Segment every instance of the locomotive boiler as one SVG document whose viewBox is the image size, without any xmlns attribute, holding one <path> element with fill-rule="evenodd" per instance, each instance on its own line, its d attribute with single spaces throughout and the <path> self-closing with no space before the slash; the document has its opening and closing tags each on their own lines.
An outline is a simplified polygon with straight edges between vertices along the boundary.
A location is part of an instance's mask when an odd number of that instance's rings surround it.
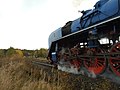
<svg viewBox="0 0 120 90">
<path fill-rule="evenodd" d="M 97 75 L 98 75 L 102 73 L 106 70 L 106 67 L 110 67 L 113 72 L 117 75 L 120 76 L 120 0 L 99 0 L 94 6 L 94 8 L 89 10 L 83 11 L 81 12 L 82 14 L 83 15 L 75 20 L 67 22 L 64 26 L 59 28 L 50 34 L 49 39 L 49 49 L 48 56 L 51 61 L 51 63 L 57 65 L 61 63 L 59 62 L 69 62 L 69 65 L 72 66 L 78 70 L 82 69 L 81 68 L 81 67 L 85 67 L 89 72 L 93 72 Z"/>
</svg>

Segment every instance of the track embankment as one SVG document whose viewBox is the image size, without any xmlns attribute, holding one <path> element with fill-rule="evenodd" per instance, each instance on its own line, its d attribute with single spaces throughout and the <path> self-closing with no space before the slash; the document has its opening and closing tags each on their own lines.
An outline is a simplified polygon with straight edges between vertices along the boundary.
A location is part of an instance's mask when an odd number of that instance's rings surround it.
<svg viewBox="0 0 120 90">
<path fill-rule="evenodd" d="M 69 73 L 64 71 L 64 72 L 60 70 L 54 69 L 54 66 L 49 64 L 50 63 L 38 61 L 32 61 L 32 65 L 38 70 L 38 68 L 43 68 L 41 69 L 45 72 L 46 76 L 46 79 L 48 82 L 55 83 L 58 85 L 62 86 L 62 89 L 64 90 L 68 89 L 69 90 L 119 90 L 120 88 L 120 84 L 116 82 L 118 81 L 115 80 L 117 80 L 114 75 L 109 72 L 106 72 L 106 74 L 103 74 L 99 76 L 92 78 L 94 77 L 88 77 L 88 75 L 86 74 L 82 75 L 84 74 L 77 74 Z M 49 76 L 50 80 L 47 79 Z"/>
</svg>

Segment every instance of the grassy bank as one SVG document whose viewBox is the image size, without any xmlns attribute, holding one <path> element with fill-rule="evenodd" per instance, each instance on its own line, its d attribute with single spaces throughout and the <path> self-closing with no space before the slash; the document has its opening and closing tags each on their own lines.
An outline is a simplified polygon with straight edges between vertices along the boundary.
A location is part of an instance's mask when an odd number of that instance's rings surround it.
<svg viewBox="0 0 120 90">
<path fill-rule="evenodd" d="M 26 60 L 17 58 L 4 58 L 0 60 L 0 65 L 1 63 L 0 70 L 0 90 L 62 90 L 61 86 L 59 85 L 58 87 L 57 83 L 50 83 L 49 80 L 50 82 L 50 77 L 47 77 L 45 72 L 41 69 L 39 69 L 39 71 L 34 69 L 30 63 L 28 63 L 28 59 L 26 64 Z M 46 80 L 47 78 L 47 82 Z"/>
<path fill-rule="evenodd" d="M 22 58 L 12 57 L 10 58 L 1 58 L 0 61 L 0 90 L 117 90 L 120 88 L 115 85 L 115 84 L 110 82 L 110 81 L 103 78 L 103 79 L 100 78 L 96 79 L 92 79 L 85 76 L 79 75 L 75 75 L 63 72 L 59 72 L 58 70 L 51 69 L 47 69 L 41 68 L 35 65 L 32 65 L 30 61 L 34 59 L 26 58 Z"/>
</svg>

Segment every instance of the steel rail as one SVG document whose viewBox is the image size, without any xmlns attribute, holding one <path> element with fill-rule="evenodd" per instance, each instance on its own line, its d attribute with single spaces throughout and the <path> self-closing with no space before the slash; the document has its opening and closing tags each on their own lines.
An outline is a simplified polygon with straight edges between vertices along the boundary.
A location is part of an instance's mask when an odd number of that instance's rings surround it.
<svg viewBox="0 0 120 90">
<path fill-rule="evenodd" d="M 42 65 L 42 66 L 46 66 L 54 68 L 56 66 L 49 64 L 37 61 L 32 61 L 33 64 Z"/>
</svg>

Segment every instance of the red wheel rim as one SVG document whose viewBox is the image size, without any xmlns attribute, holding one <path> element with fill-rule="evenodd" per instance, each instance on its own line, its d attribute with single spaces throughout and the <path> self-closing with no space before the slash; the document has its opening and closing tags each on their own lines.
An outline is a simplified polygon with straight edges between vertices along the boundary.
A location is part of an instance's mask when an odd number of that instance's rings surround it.
<svg viewBox="0 0 120 90">
<path fill-rule="evenodd" d="M 83 62 L 85 67 L 87 68 L 87 70 L 97 75 L 100 74 L 105 70 L 106 66 L 106 59 L 103 57 L 96 57 L 92 58 L 90 57 L 86 57 Z M 103 53 L 103 51 L 101 50 L 98 51 L 98 52 L 95 53 Z"/>
<path fill-rule="evenodd" d="M 118 43 L 117 43 L 111 48 L 110 52 L 112 55 L 110 55 L 110 60 L 109 58 L 110 66 L 111 68 L 114 73 L 118 76 L 120 76 L 120 42 Z M 113 53 L 118 53 L 116 54 L 112 54 Z"/>
</svg>

